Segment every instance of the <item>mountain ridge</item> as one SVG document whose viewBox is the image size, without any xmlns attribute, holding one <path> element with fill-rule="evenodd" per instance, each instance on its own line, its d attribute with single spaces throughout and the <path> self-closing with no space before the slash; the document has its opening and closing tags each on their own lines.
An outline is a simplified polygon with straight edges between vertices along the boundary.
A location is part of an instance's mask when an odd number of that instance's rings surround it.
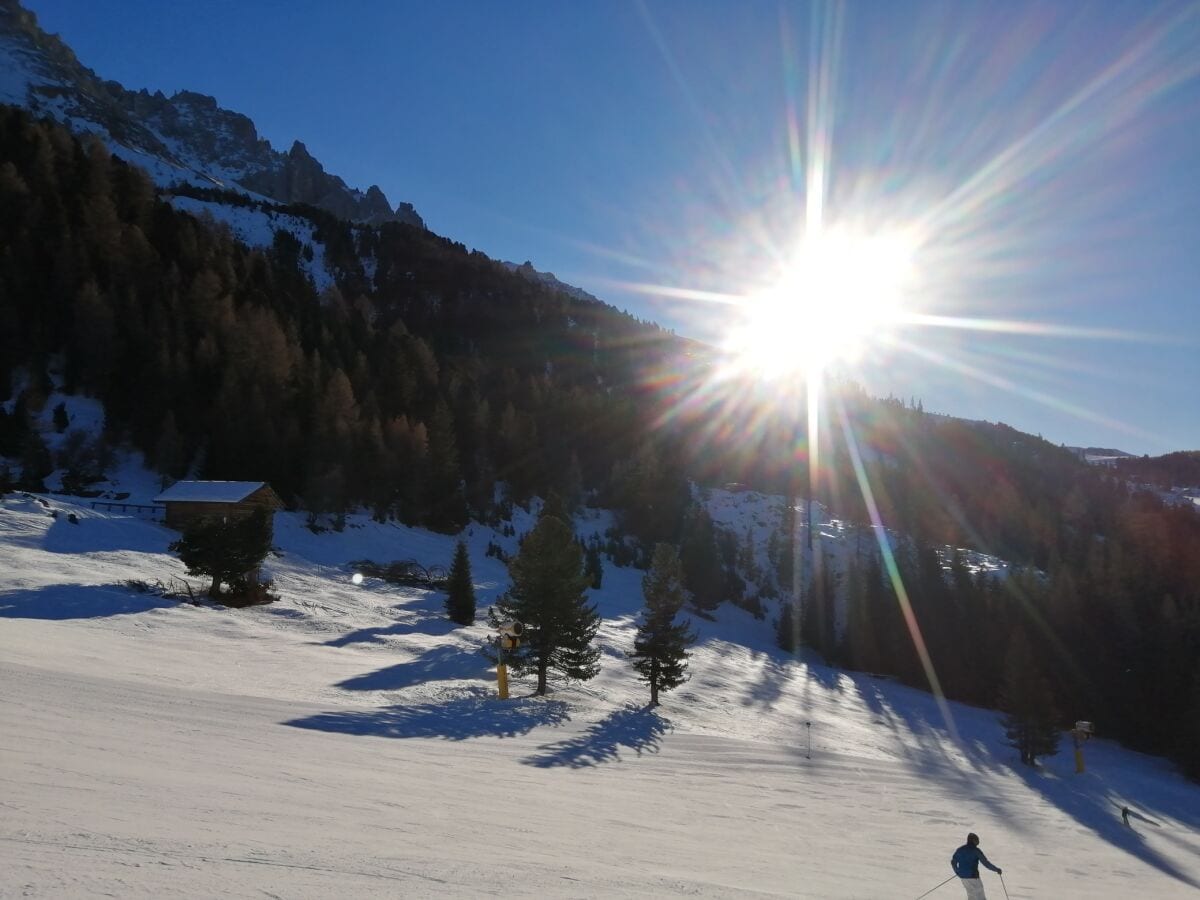
<svg viewBox="0 0 1200 900">
<path fill-rule="evenodd" d="M 16 104 L 78 130 L 98 134 L 116 153 L 119 147 L 149 156 L 166 165 L 153 173 L 162 188 L 173 174 L 177 180 L 243 190 L 287 204 L 300 203 L 315 206 L 350 221 L 374 224 L 395 221 L 424 228 L 424 222 L 410 203 L 401 202 L 394 209 L 377 184 L 364 191 L 349 187 L 342 178 L 326 171 L 298 139 L 287 152 L 275 150 L 246 115 L 221 107 L 215 98 L 189 90 L 179 91 L 169 97 L 159 91 L 129 90 L 116 81 L 106 80 L 84 65 L 62 39 L 41 29 L 34 14 L 15 0 L 0 0 L 0 65 L 10 70 L 0 77 L 0 101 Z"/>
</svg>

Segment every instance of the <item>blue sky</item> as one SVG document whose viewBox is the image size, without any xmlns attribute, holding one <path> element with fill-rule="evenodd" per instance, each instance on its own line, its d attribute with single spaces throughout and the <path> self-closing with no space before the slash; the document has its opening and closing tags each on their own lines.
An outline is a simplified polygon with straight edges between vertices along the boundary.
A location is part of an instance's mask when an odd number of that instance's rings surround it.
<svg viewBox="0 0 1200 900">
<path fill-rule="evenodd" d="M 653 286 L 737 295 L 766 285 L 803 232 L 814 161 L 826 159 L 825 219 L 872 235 L 898 229 L 918 236 L 911 308 L 932 316 L 1011 324 L 999 330 L 910 326 L 854 367 L 873 393 L 921 398 L 927 410 L 1004 422 L 1061 443 L 1112 446 L 1143 454 L 1200 447 L 1200 6 L 1194 3 L 903 3 L 655 2 L 236 2 L 166 3 L 149 0 L 25 0 L 46 30 L 60 33 L 86 65 L 132 89 L 197 90 L 248 116 L 279 150 L 299 138 L 327 168 L 357 187 L 378 183 L 393 202 L 411 201 L 432 229 L 500 259 L 525 261 L 683 334 L 717 340 L 732 321 L 729 305 L 665 298 Z"/>
</svg>

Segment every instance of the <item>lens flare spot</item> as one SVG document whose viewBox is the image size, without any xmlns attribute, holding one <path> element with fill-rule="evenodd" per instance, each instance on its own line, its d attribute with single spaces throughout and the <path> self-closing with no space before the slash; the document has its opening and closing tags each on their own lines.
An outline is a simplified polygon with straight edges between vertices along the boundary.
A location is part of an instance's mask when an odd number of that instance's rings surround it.
<svg viewBox="0 0 1200 900">
<path fill-rule="evenodd" d="M 773 287 L 745 299 L 741 324 L 735 328 L 725 346 L 738 368 L 771 377 L 797 372 L 818 375 L 833 362 L 857 360 L 869 342 L 901 320 L 905 298 L 912 287 L 914 243 L 906 234 L 858 236 L 845 232 L 832 232 L 804 239 Z"/>
</svg>

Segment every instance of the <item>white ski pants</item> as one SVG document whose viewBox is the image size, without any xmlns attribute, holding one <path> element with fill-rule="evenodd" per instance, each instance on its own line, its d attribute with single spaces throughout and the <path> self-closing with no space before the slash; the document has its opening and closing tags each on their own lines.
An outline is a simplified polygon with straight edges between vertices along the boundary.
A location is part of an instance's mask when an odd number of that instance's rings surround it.
<svg viewBox="0 0 1200 900">
<path fill-rule="evenodd" d="M 987 900 L 984 890 L 981 878 L 962 878 L 961 881 L 967 894 L 968 900 Z"/>
</svg>

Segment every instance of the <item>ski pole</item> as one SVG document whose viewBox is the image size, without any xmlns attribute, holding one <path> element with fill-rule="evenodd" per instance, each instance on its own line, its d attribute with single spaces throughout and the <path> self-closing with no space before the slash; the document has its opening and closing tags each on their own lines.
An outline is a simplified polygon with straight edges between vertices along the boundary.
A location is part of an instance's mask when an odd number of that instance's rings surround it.
<svg viewBox="0 0 1200 900">
<path fill-rule="evenodd" d="M 953 875 L 924 893 L 914 900 L 921 900 L 955 878 L 957 876 Z"/>
<path fill-rule="evenodd" d="M 998 873 L 1002 884 L 1002 888 L 1004 892 L 1006 900 L 1008 900 L 1009 897 L 1002 873 Z"/>
</svg>

